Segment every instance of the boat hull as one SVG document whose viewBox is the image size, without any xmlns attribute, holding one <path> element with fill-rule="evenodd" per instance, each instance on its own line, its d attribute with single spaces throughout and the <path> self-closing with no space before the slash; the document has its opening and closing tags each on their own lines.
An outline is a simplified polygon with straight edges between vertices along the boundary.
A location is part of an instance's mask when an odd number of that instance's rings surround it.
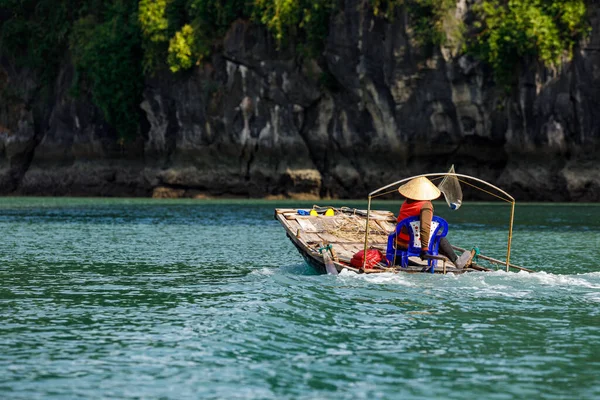
<svg viewBox="0 0 600 400">
<path fill-rule="evenodd" d="M 346 208 L 331 208 L 333 215 L 327 215 L 323 212 L 309 216 L 307 210 L 293 209 L 275 209 L 275 217 L 285 228 L 287 236 L 294 245 L 307 264 L 320 273 L 327 273 L 323 252 L 329 251 L 335 268 L 338 273 L 346 269 L 358 273 L 412 273 L 429 272 L 426 262 L 414 257 L 410 257 L 410 265 L 405 268 L 397 266 L 390 267 L 385 264 L 385 260 L 370 268 L 365 269 L 352 266 L 350 262 L 354 254 L 365 248 L 365 233 L 367 225 L 366 211 Z M 369 224 L 368 247 L 376 249 L 385 254 L 388 235 L 395 230 L 396 219 L 392 212 L 385 211 L 372 211 L 369 217 Z M 435 273 L 463 273 L 473 269 L 458 269 L 450 262 L 438 261 L 438 266 L 434 269 Z"/>
</svg>

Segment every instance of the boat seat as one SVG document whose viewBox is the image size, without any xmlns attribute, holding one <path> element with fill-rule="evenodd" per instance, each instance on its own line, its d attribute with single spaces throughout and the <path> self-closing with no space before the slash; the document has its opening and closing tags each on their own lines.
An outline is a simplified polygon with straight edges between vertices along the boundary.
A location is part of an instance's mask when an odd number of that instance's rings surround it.
<svg viewBox="0 0 600 400">
<path fill-rule="evenodd" d="M 408 265 L 408 256 L 419 256 L 421 251 L 420 228 L 420 216 L 412 216 L 404 219 L 396 224 L 395 231 L 388 236 L 388 241 L 386 255 L 389 265 L 397 264 L 395 261 L 399 258 L 401 267 L 406 268 Z M 442 218 L 437 216 L 433 216 L 431 226 L 428 252 L 432 255 L 439 255 L 439 244 L 441 239 L 447 235 L 448 231 L 448 223 Z M 407 249 L 400 249 L 396 248 L 396 238 L 403 226 L 408 230 L 409 241 Z M 428 267 L 433 274 L 438 261 L 433 259 L 428 259 Z"/>
</svg>

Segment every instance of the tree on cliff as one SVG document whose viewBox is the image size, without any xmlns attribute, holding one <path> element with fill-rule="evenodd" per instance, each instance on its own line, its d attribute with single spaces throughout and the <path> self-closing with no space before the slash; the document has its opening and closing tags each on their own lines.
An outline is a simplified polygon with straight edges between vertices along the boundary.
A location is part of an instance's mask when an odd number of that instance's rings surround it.
<svg viewBox="0 0 600 400">
<path fill-rule="evenodd" d="M 312 57 L 318 56 L 329 28 L 331 16 L 345 3 L 337 0 L 79 0 L 3 0 L 0 4 L 0 55 L 3 59 L 39 71 L 41 86 L 47 89 L 53 86 L 60 65 L 69 49 L 76 72 L 73 93 L 88 93 L 122 141 L 139 135 L 139 107 L 145 76 L 162 69 L 180 73 L 202 63 L 219 48 L 221 39 L 235 20 L 244 19 L 265 27 L 282 47 L 294 42 L 298 53 Z M 406 15 L 421 40 L 434 45 L 446 45 L 449 40 L 462 43 L 461 50 L 491 65 L 497 83 L 510 88 L 517 70 L 523 67 L 524 60 L 534 59 L 548 66 L 559 65 L 562 59 L 569 58 L 576 42 L 588 32 L 585 0 L 482 0 L 477 3 L 465 27 L 463 21 L 456 21 L 456 0 L 364 0 L 362 6 L 387 19 Z"/>
</svg>

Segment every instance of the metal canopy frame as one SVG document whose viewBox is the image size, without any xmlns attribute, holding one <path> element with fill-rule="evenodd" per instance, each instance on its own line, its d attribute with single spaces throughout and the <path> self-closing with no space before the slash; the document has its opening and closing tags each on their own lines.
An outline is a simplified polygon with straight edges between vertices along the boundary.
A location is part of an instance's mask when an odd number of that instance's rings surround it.
<svg viewBox="0 0 600 400">
<path fill-rule="evenodd" d="M 370 216 L 371 208 L 371 201 L 374 196 L 392 187 L 397 186 L 412 179 L 420 177 L 443 177 L 448 176 L 468 179 L 485 185 L 495 190 L 506 197 L 506 198 L 501 197 L 473 185 L 471 186 L 488 193 L 510 203 L 511 203 L 511 213 L 510 217 L 508 238 L 506 262 L 506 272 L 509 271 L 512 236 L 514 218 L 515 200 L 513 197 L 503 190 L 481 179 L 467 175 L 461 174 L 444 172 L 446 173 L 431 173 L 412 176 L 387 185 L 377 189 L 369 193 L 365 232 L 364 251 L 364 255 L 367 252 Z M 366 258 L 364 256 L 363 269 L 365 268 Z"/>
</svg>

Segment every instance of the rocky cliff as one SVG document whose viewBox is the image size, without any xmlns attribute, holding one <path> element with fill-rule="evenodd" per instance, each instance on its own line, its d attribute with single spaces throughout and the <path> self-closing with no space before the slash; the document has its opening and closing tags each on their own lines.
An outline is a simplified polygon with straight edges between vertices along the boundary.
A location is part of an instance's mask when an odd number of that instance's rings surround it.
<svg viewBox="0 0 600 400">
<path fill-rule="evenodd" d="M 505 189 L 519 200 L 600 201 L 600 107 L 600 6 L 591 7 L 592 35 L 576 49 L 574 58 L 557 70 L 547 70 L 533 64 L 523 70 L 517 87 L 510 95 L 495 85 L 485 66 L 451 49 L 421 45 L 401 10 L 391 21 L 374 15 L 366 0 L 346 0 L 332 18 L 322 57 L 310 59 L 287 48 L 281 50 L 265 30 L 246 21 L 234 22 L 223 41 L 222 50 L 201 66 L 182 74 L 163 73 L 147 79 L 138 117 L 144 135 L 134 142 L 120 143 L 89 98 L 73 97 L 70 92 L 74 73 L 67 53 L 57 81 L 44 94 L 34 72 L 16 68 L 6 56 L 0 64 L 0 193 L 14 195 L 175 196 L 323 197 L 364 198 L 369 191 L 392 181 L 418 173 L 443 171 L 454 163 L 458 172 L 475 175 Z M 456 18 L 464 18 L 468 11 L 468 0 L 459 0 Z"/>
</svg>

